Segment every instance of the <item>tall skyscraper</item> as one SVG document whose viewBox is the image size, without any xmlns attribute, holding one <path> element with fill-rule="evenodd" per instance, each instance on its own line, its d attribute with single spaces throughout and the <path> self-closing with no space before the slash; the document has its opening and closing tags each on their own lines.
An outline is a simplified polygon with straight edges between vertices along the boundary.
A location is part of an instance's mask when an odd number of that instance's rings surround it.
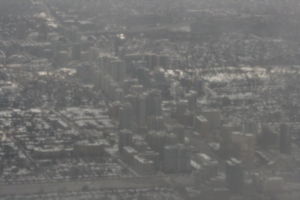
<svg viewBox="0 0 300 200">
<path fill-rule="evenodd" d="M 244 178 L 241 162 L 233 158 L 227 161 L 226 162 L 226 169 L 225 173 L 226 177 L 226 182 L 228 187 L 231 192 L 235 194 L 239 194 L 243 192 L 244 184 Z"/>
<path fill-rule="evenodd" d="M 138 126 L 143 127 L 146 125 L 146 97 L 145 95 L 141 95 L 138 97 L 137 114 L 137 122 Z"/>
<path fill-rule="evenodd" d="M 75 43 L 72 47 L 72 59 L 76 60 L 80 60 L 81 58 L 81 45 L 79 43 Z"/>
<path fill-rule="evenodd" d="M 132 140 L 133 136 L 133 134 L 130 130 L 122 129 L 121 131 L 120 129 L 119 136 L 119 150 L 120 154 L 123 154 L 124 148 L 124 147 L 128 146 L 131 147 L 133 142 Z"/>
<path fill-rule="evenodd" d="M 147 115 L 150 116 L 161 116 L 162 112 L 162 106 L 161 108 L 162 103 L 162 99 L 160 91 L 156 90 L 153 90 L 149 92 L 147 96 Z"/>
<path fill-rule="evenodd" d="M 189 172 L 191 169 L 191 164 L 190 166 L 191 158 L 191 153 L 189 149 L 185 145 L 181 144 L 178 144 L 174 145 L 167 146 L 164 148 L 163 163 L 163 168 L 166 173 L 182 173 Z"/>
<path fill-rule="evenodd" d="M 48 27 L 46 23 L 44 22 L 42 22 L 38 27 L 38 41 L 46 41 L 48 38 Z"/>
<path fill-rule="evenodd" d="M 285 123 L 284 123 L 280 125 L 280 132 L 279 149 L 280 153 L 289 154 L 291 154 L 291 135 L 289 126 Z"/>
<path fill-rule="evenodd" d="M 132 117 L 133 113 L 131 104 L 129 103 L 124 103 L 120 111 L 120 119 L 119 121 L 120 129 L 126 129 L 131 130 L 132 128 Z"/>
</svg>

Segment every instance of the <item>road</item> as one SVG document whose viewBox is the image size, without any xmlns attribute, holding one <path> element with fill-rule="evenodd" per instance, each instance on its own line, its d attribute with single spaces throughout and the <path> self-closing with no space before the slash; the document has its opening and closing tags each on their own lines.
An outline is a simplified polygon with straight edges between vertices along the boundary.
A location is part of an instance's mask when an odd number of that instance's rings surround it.
<svg viewBox="0 0 300 200">
<path fill-rule="evenodd" d="M 184 186 L 187 186 L 193 184 L 192 177 L 184 175 L 172 175 L 168 176 L 158 176 L 142 177 L 126 178 L 104 179 L 84 181 L 70 181 L 58 182 L 40 183 L 28 184 L 2 185 L 0 188 L 0 195 L 6 195 L 19 194 L 17 195 L 26 194 L 33 194 L 42 192 L 47 193 L 62 191 L 62 190 L 67 191 L 79 191 L 86 185 L 93 189 L 100 189 L 102 190 L 107 189 L 120 188 L 124 189 L 131 188 L 141 188 L 164 187 L 171 187 L 171 186 L 168 180 L 172 180 L 176 181 Z M 184 179 L 185 181 L 180 182 Z"/>
</svg>

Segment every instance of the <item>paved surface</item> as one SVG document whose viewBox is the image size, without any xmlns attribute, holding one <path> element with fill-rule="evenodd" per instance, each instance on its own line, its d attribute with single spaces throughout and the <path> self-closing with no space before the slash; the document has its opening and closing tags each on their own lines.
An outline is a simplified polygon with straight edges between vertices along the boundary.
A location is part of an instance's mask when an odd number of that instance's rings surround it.
<svg viewBox="0 0 300 200">
<path fill-rule="evenodd" d="M 77 181 L 52 182 L 46 183 L 21 184 L 9 185 L 4 185 L 0 186 L 0 195 L 23 194 L 32 194 L 42 192 L 48 193 L 52 192 L 67 191 L 75 191 L 82 190 L 83 186 L 87 186 L 91 189 L 107 189 L 120 188 L 124 189 L 129 188 L 141 188 L 164 187 L 172 187 L 180 185 L 183 186 L 188 186 L 193 184 L 193 177 L 190 175 L 184 175 L 176 174 L 178 175 L 160 176 L 141 177 L 125 178 L 105 179 Z"/>
</svg>

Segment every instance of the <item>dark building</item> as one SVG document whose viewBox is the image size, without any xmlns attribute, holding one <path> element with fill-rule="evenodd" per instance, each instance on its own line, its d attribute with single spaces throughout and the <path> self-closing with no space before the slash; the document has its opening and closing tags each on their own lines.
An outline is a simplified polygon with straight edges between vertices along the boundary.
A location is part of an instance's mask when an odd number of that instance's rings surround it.
<svg viewBox="0 0 300 200">
<path fill-rule="evenodd" d="M 125 42 L 125 36 L 122 34 L 118 34 L 115 39 L 114 44 L 114 50 L 115 56 L 119 56 L 120 47 L 121 48 L 124 46 Z"/>
<path fill-rule="evenodd" d="M 126 103 L 121 107 L 120 112 L 120 117 L 119 124 L 121 129 L 126 129 L 131 130 L 132 128 L 132 118 L 133 112 L 132 107 L 130 103 Z"/>
<path fill-rule="evenodd" d="M 75 43 L 72 47 L 72 59 L 76 60 L 80 60 L 81 58 L 81 45 L 79 43 Z"/>
<path fill-rule="evenodd" d="M 166 146 L 164 149 L 163 162 L 163 166 L 164 172 L 169 173 L 183 173 L 190 172 L 191 168 L 191 151 L 185 145 L 181 144 L 178 144 L 174 145 Z"/>
<path fill-rule="evenodd" d="M 38 41 L 46 41 L 48 38 L 48 27 L 46 23 L 41 23 L 38 28 Z"/>
<path fill-rule="evenodd" d="M 280 125 L 280 132 L 279 149 L 280 153 L 289 154 L 291 153 L 291 136 L 289 126 L 285 123 Z"/>
<path fill-rule="evenodd" d="M 119 150 L 120 154 L 123 154 L 124 148 L 126 146 L 130 146 L 128 147 L 132 146 L 133 140 L 132 141 L 133 133 L 129 130 L 124 129 L 119 132 Z"/>
<path fill-rule="evenodd" d="M 161 108 L 162 103 L 162 99 L 161 94 L 158 90 L 153 90 L 148 93 L 147 100 L 146 99 L 147 104 L 146 109 L 148 117 L 149 116 L 161 116 L 162 112 L 162 106 Z"/>
<path fill-rule="evenodd" d="M 244 184 L 244 177 L 241 162 L 233 158 L 230 158 L 232 159 L 226 161 L 226 183 L 230 191 L 235 194 L 239 194 L 243 192 Z"/>
</svg>

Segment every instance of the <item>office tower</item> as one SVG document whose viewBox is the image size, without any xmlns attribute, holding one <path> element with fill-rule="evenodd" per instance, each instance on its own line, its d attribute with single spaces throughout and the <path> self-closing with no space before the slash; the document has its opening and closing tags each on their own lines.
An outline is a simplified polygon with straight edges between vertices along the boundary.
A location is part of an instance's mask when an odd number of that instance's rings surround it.
<svg viewBox="0 0 300 200">
<path fill-rule="evenodd" d="M 139 85 L 139 83 L 138 79 L 127 79 L 123 81 L 123 88 L 126 93 L 128 93 L 131 87 L 131 86 L 135 85 Z"/>
<path fill-rule="evenodd" d="M 191 168 L 191 152 L 189 148 L 182 144 L 177 144 L 178 152 L 178 167 L 177 171 L 181 173 L 184 172 L 190 172 Z"/>
<path fill-rule="evenodd" d="M 144 140 L 140 139 L 135 139 L 133 145 L 132 145 L 134 149 L 135 149 L 139 152 L 143 152 L 147 151 L 149 147 L 148 145 Z"/>
<path fill-rule="evenodd" d="M 146 140 L 149 145 L 153 151 L 158 152 L 162 158 L 163 153 L 166 141 L 166 133 L 161 131 L 149 131 L 146 135 Z"/>
<path fill-rule="evenodd" d="M 46 23 L 47 22 L 42 22 L 38 27 L 38 41 L 46 41 L 48 38 L 48 27 Z"/>
<path fill-rule="evenodd" d="M 209 130 L 209 124 L 206 118 L 202 116 L 197 116 L 195 119 L 195 130 L 201 135 L 199 136 L 205 137 L 209 136 L 210 131 Z"/>
<path fill-rule="evenodd" d="M 135 94 L 140 94 L 144 92 L 145 90 L 143 86 L 141 85 L 132 85 L 129 90 L 130 93 Z"/>
<path fill-rule="evenodd" d="M 94 63 L 98 57 L 99 52 L 100 50 L 98 48 L 94 47 L 90 47 L 89 50 L 88 55 L 89 53 L 89 63 Z"/>
<path fill-rule="evenodd" d="M 152 70 L 156 69 L 154 68 L 157 67 L 159 63 L 158 60 L 157 55 L 155 54 L 148 54 L 146 55 L 145 56 L 145 60 L 147 64 L 148 69 Z"/>
<path fill-rule="evenodd" d="M 183 126 L 179 124 L 175 124 L 177 125 L 174 125 L 172 131 L 177 137 L 178 142 L 184 144 L 185 136 L 185 130 Z"/>
<path fill-rule="evenodd" d="M 189 100 L 188 101 L 188 110 L 192 112 L 195 112 L 197 108 L 197 92 L 195 91 L 191 91 L 185 95 L 185 99 Z"/>
<path fill-rule="evenodd" d="M 182 124 L 184 124 L 183 121 L 183 116 L 184 114 L 187 110 L 188 105 L 188 101 L 186 100 L 182 100 L 184 99 L 180 100 L 181 101 L 177 102 L 176 107 L 176 116 L 175 116 L 178 121 Z"/>
<path fill-rule="evenodd" d="M 178 142 L 176 135 L 173 133 L 168 133 L 170 134 L 166 134 L 165 139 L 165 145 L 168 146 L 177 144 Z"/>
<path fill-rule="evenodd" d="M 160 156 L 158 152 L 151 151 L 147 151 L 142 153 L 139 155 L 145 158 L 145 159 L 150 160 L 153 162 L 155 171 L 159 171 L 157 170 L 161 169 L 162 165 L 161 164 L 161 160 Z"/>
<path fill-rule="evenodd" d="M 244 178 L 241 162 L 236 159 L 232 158 L 231 159 L 226 161 L 226 169 L 225 173 L 226 177 L 226 182 L 229 189 L 233 194 L 239 194 L 243 193 L 244 183 Z"/>
<path fill-rule="evenodd" d="M 120 47 L 124 47 L 125 43 L 125 36 L 122 34 L 118 34 L 115 39 L 114 44 L 114 52 L 115 54 L 113 55 L 118 56 L 119 54 Z"/>
<path fill-rule="evenodd" d="M 114 101 L 116 101 L 123 102 L 124 100 L 124 93 L 123 89 L 119 88 L 118 87 L 115 91 Z"/>
<path fill-rule="evenodd" d="M 89 58 L 89 53 L 86 51 L 81 51 L 80 58 L 80 62 L 88 62 Z"/>
<path fill-rule="evenodd" d="M 17 39 L 22 40 L 26 39 L 27 35 L 27 26 L 25 22 L 20 22 L 20 20 L 17 24 L 17 28 L 16 32 L 17 36 Z"/>
<path fill-rule="evenodd" d="M 159 66 L 164 67 L 162 68 L 167 68 L 169 64 L 169 60 L 168 56 L 163 55 L 159 55 L 161 56 L 158 56 L 158 62 Z"/>
<path fill-rule="evenodd" d="M 120 130 L 119 135 L 119 151 L 121 155 L 123 155 L 124 147 L 128 146 L 131 147 L 133 142 L 132 137 L 133 139 L 133 134 L 130 130 L 122 129 L 124 130 Z"/>
<path fill-rule="evenodd" d="M 243 166 L 252 167 L 254 163 L 254 161 L 256 138 L 257 137 L 252 134 L 245 134 L 238 132 L 232 132 L 231 137 L 231 145 L 232 143 L 231 151 L 231 155 L 236 158 L 242 162 Z"/>
<path fill-rule="evenodd" d="M 131 166 L 133 165 L 133 159 L 135 158 L 132 158 L 136 155 L 137 155 L 138 152 L 133 148 L 129 146 L 125 146 L 123 147 L 123 151 L 122 153 L 123 159 L 125 163 Z"/>
<path fill-rule="evenodd" d="M 183 90 L 180 83 L 177 81 L 173 81 L 175 82 L 171 83 L 170 90 L 170 92 L 174 100 L 177 101 L 180 96 L 182 95 L 183 91 Z"/>
<path fill-rule="evenodd" d="M 137 110 L 138 102 L 138 98 L 136 94 L 129 94 L 125 96 L 125 102 L 129 102 L 131 104 L 132 108 L 132 119 L 135 123 L 137 120 Z"/>
<path fill-rule="evenodd" d="M 284 123 L 280 125 L 280 132 L 279 149 L 280 153 L 287 154 L 291 154 L 291 138 L 290 127 L 285 123 Z"/>
<path fill-rule="evenodd" d="M 205 84 L 204 80 L 200 79 L 199 77 L 195 76 L 193 79 L 194 89 L 197 93 L 197 94 L 201 95 L 204 94 L 204 90 L 203 89 Z"/>
<path fill-rule="evenodd" d="M 262 128 L 261 135 L 259 142 L 260 146 L 265 149 L 272 148 L 278 148 L 279 140 L 279 135 L 276 133 L 274 131 L 271 127 L 270 125 L 265 124 L 261 126 L 263 127 Z"/>
<path fill-rule="evenodd" d="M 214 130 L 219 128 L 221 124 L 220 117 L 221 119 L 221 114 L 219 110 L 205 110 L 207 111 L 202 111 L 202 115 L 208 120 L 209 124 L 209 126 L 210 130 Z"/>
<path fill-rule="evenodd" d="M 59 67 L 65 67 L 68 63 L 69 58 L 68 57 L 68 53 L 65 51 L 59 51 L 57 55 L 57 57 L 56 61 Z"/>
<path fill-rule="evenodd" d="M 178 148 L 177 150 L 176 146 L 167 146 L 164 148 L 163 163 L 163 168 L 164 172 L 169 173 L 173 173 L 177 172 L 178 164 Z"/>
<path fill-rule="evenodd" d="M 159 116 L 151 116 L 147 117 L 147 126 L 148 130 L 153 130 L 160 131 L 164 130 L 164 122 L 163 117 Z"/>
<path fill-rule="evenodd" d="M 0 65 L 1 65 L 5 66 L 6 64 L 6 56 L 4 52 L 2 51 L 0 51 Z"/>
<path fill-rule="evenodd" d="M 122 106 L 121 102 L 115 101 L 117 102 L 114 102 L 110 104 L 109 103 L 109 108 L 108 113 L 110 117 L 116 119 L 120 119 L 121 108 Z"/>
<path fill-rule="evenodd" d="M 161 116 L 162 112 L 162 106 L 161 108 L 162 103 L 162 99 L 161 94 L 159 90 L 152 90 L 148 93 L 147 98 L 147 106 L 146 104 L 147 114 L 149 116 Z"/>
<path fill-rule="evenodd" d="M 81 49 L 81 45 L 79 43 L 75 43 L 72 47 L 72 59 L 76 60 L 80 60 L 81 58 L 81 52 L 82 54 Z"/>
<path fill-rule="evenodd" d="M 125 78 L 126 75 L 125 62 L 120 60 L 114 60 L 116 61 L 111 61 L 110 63 L 111 77 L 117 82 L 123 82 Z"/>
<path fill-rule="evenodd" d="M 146 125 L 146 96 L 142 94 L 143 95 L 138 96 L 137 108 L 136 112 L 137 110 L 136 116 L 137 114 L 137 123 L 139 127 L 145 127 Z"/>
<path fill-rule="evenodd" d="M 132 120 L 133 116 L 132 118 L 133 112 L 132 107 L 130 103 L 124 103 L 120 111 L 120 119 L 119 121 L 120 129 L 126 129 L 131 130 L 132 128 Z"/>
<path fill-rule="evenodd" d="M 220 151 L 221 155 L 225 158 L 229 158 L 228 157 L 230 154 L 231 136 L 231 135 L 234 130 L 234 129 L 233 125 L 225 124 L 227 125 L 223 125 L 221 129 L 221 138 Z"/>
<path fill-rule="evenodd" d="M 247 120 L 247 121 L 243 123 L 243 133 L 250 133 L 256 135 L 257 135 L 258 131 L 258 126 L 256 122 L 252 120 Z"/>
<path fill-rule="evenodd" d="M 92 78 L 93 72 L 92 66 L 87 63 L 83 63 L 79 65 L 78 65 L 76 69 L 77 71 L 76 75 L 83 81 L 86 82 L 90 82 Z"/>
<path fill-rule="evenodd" d="M 101 56 L 99 60 L 99 66 L 103 73 L 108 74 L 106 73 L 110 73 L 110 63 L 112 59 L 111 57 L 105 56 Z"/>
<path fill-rule="evenodd" d="M 154 162 L 145 158 L 140 155 L 135 155 L 133 159 L 133 167 L 136 172 L 141 175 L 153 175 L 155 172 Z"/>
<path fill-rule="evenodd" d="M 142 67 L 136 67 L 135 72 L 135 74 L 141 84 L 145 86 L 149 86 L 150 82 L 150 70 L 146 68 Z"/>
<path fill-rule="evenodd" d="M 190 161 L 191 163 L 191 154 L 190 150 L 187 147 L 182 144 L 178 144 L 174 145 L 166 146 L 164 149 L 163 162 L 163 166 L 164 172 L 169 173 L 181 173 L 190 172 L 191 168 Z"/>
</svg>

